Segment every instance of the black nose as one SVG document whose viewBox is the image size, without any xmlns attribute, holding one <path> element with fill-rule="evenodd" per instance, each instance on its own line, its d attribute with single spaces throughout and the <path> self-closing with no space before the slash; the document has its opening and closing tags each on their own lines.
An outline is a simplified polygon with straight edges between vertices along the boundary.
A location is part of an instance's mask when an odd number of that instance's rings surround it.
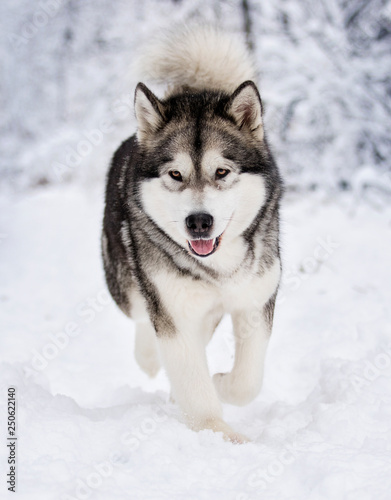
<svg viewBox="0 0 391 500">
<path fill-rule="evenodd" d="M 195 213 L 187 217 L 185 221 L 189 232 L 193 237 L 197 237 L 206 236 L 213 224 L 213 218 L 211 215 L 204 213 Z"/>
</svg>

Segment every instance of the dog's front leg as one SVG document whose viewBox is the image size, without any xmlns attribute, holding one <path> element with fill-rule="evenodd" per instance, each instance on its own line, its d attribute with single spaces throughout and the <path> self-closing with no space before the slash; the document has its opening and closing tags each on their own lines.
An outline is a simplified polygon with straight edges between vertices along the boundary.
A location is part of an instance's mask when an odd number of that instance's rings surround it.
<svg viewBox="0 0 391 500">
<path fill-rule="evenodd" d="M 208 369 L 202 331 L 198 331 L 194 326 L 187 325 L 186 333 L 180 330 L 170 335 L 158 335 L 158 344 L 163 364 L 165 368 L 170 381 L 173 395 L 180 407 L 190 428 L 196 430 L 211 429 L 216 432 L 222 432 L 225 439 L 233 442 L 240 443 L 248 441 L 246 437 L 234 431 L 222 420 L 222 407 Z"/>
<path fill-rule="evenodd" d="M 251 307 L 235 311 L 232 314 L 235 338 L 235 357 L 233 369 L 230 373 L 223 373 L 215 374 L 213 378 L 221 400 L 224 402 L 237 405 L 245 405 L 254 399 L 259 393 L 262 385 L 265 355 L 269 339 L 271 332 L 275 299 L 275 293 L 264 306 L 256 307 Z"/>
</svg>

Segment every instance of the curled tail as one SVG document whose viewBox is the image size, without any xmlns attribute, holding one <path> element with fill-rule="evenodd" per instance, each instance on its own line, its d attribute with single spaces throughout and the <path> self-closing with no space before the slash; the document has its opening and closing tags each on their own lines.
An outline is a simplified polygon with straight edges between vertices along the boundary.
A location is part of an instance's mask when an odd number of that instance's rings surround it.
<svg viewBox="0 0 391 500">
<path fill-rule="evenodd" d="M 153 42 L 147 47 L 138 64 L 138 68 L 143 78 L 169 85 L 169 94 L 175 93 L 187 87 L 198 90 L 209 89 L 220 90 L 231 93 L 244 81 L 256 79 L 256 72 L 253 63 L 244 43 L 237 37 L 220 31 L 210 26 L 198 25 L 170 32 Z"/>
</svg>

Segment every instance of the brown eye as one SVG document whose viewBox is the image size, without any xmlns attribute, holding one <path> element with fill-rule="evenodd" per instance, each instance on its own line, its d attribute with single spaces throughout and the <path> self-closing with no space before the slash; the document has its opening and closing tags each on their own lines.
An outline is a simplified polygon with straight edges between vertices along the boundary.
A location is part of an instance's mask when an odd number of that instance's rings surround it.
<svg viewBox="0 0 391 500">
<path fill-rule="evenodd" d="M 174 171 L 169 171 L 169 175 L 175 180 L 181 182 L 182 180 L 182 176 L 180 172 L 176 170 L 172 170 Z"/>
<path fill-rule="evenodd" d="M 218 168 L 216 171 L 216 177 L 217 179 L 221 179 L 227 176 L 230 171 L 228 169 Z"/>
</svg>

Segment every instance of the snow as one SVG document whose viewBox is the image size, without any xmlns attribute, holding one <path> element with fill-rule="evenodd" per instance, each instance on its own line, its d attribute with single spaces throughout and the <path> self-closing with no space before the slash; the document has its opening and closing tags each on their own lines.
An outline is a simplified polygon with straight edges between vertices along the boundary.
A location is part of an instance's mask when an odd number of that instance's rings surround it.
<svg viewBox="0 0 391 500">
<path fill-rule="evenodd" d="M 224 406 L 225 417 L 232 427 L 252 438 L 249 444 L 234 446 L 208 430 L 196 434 L 186 428 L 175 405 L 169 401 L 169 384 L 162 370 L 153 381 L 140 371 L 133 358 L 134 326 L 111 301 L 104 282 L 100 253 L 104 179 L 110 157 L 121 141 L 134 133 L 133 94 L 138 78 L 132 65 L 143 44 L 167 24 L 206 20 L 238 34 L 243 30 L 242 2 L 212 0 L 86 0 L 82 2 L 55 0 L 4 0 L 0 7 L 1 106 L 0 127 L 0 406 L 0 470 L 6 470 L 6 395 L 9 385 L 17 386 L 18 416 L 18 498 L 32 500 L 201 499 L 390 500 L 391 426 L 391 327 L 389 305 L 391 301 L 389 250 L 391 243 L 390 39 L 391 1 L 249 1 L 255 59 L 260 72 L 259 85 L 265 109 L 266 130 L 287 185 L 282 218 L 283 282 L 279 295 L 262 393 L 254 402 L 243 408 Z M 233 359 L 232 323 L 226 317 L 207 348 L 211 373 L 229 370 Z M 0 498 L 6 490 L 3 476 Z M 163 90 L 150 86 L 161 97 Z"/>
<path fill-rule="evenodd" d="M 1 433 L 4 437 L 7 386 L 17 386 L 18 416 L 18 498 L 31 500 L 62 499 L 232 499 L 389 500 L 391 488 L 391 394 L 390 279 L 391 212 L 345 194 L 334 198 L 317 193 L 285 196 L 282 221 L 284 278 L 276 310 L 274 331 L 267 357 L 265 380 L 260 396 L 246 407 L 223 406 L 226 420 L 236 429 L 250 436 L 252 443 L 234 446 L 210 431 L 192 432 L 185 426 L 175 405 L 169 401 L 169 386 L 163 371 L 152 381 L 138 369 L 133 357 L 134 326 L 109 299 L 104 283 L 99 245 L 103 201 L 102 190 L 73 183 L 64 187 L 47 186 L 25 192 L 23 196 L 3 194 L 0 200 L 0 301 L 1 347 L 0 406 Z M 230 319 L 225 317 L 208 348 L 211 373 L 231 368 L 233 349 Z M 4 438 L 0 448 L 1 468 L 5 470 L 6 448 Z"/>
<path fill-rule="evenodd" d="M 145 44 L 163 28 L 199 20 L 217 24 L 228 32 L 242 33 L 244 24 L 243 1 L 199 0 L 86 0 L 82 2 L 58 0 L 3 0 L 0 6 L 0 55 L 4 70 L 0 74 L 0 100 L 3 112 L 0 116 L 0 166 L 1 180 L 17 189 L 47 182 L 60 184 L 71 181 L 102 183 L 110 156 L 117 145 L 134 131 L 133 104 L 134 89 L 139 77 L 134 69 L 134 62 Z M 381 174 L 390 171 L 391 143 L 389 132 L 391 124 L 390 66 L 391 1 L 387 0 L 315 1 L 253 0 L 249 3 L 255 59 L 259 72 L 259 85 L 265 109 L 266 128 L 287 184 L 296 188 L 321 187 L 330 191 L 351 187 L 361 169 L 372 169 Z M 380 185 L 390 196 L 391 186 L 390 178 L 384 177 Z M 151 87 L 162 97 L 162 90 Z"/>
</svg>

